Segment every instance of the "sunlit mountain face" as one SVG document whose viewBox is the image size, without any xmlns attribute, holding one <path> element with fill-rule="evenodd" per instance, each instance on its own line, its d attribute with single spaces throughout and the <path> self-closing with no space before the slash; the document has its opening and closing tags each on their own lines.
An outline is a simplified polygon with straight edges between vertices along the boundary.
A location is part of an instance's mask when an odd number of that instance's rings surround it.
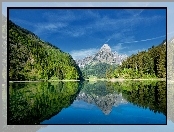
<svg viewBox="0 0 174 132">
<path fill-rule="evenodd" d="M 116 52 L 112 52 L 112 50 L 108 44 L 104 44 L 97 53 L 91 56 L 86 56 L 85 58 L 80 60 L 76 60 L 76 62 L 79 66 L 81 68 L 85 67 L 86 65 L 91 64 L 103 63 L 112 64 L 110 65 L 114 64 L 118 64 L 120 65 L 124 59 L 125 60 L 127 57 L 128 56 L 124 54 L 122 55 L 120 54 L 115 51 Z"/>
</svg>

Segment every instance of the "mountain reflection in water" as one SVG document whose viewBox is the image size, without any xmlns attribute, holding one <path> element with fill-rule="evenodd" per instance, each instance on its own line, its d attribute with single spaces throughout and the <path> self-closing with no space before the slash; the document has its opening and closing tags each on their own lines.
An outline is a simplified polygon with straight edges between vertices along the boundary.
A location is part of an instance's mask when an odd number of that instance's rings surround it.
<svg viewBox="0 0 174 132">
<path fill-rule="evenodd" d="M 114 82 L 116 83 L 110 82 L 99 81 L 92 84 L 92 83 L 86 81 L 84 82 L 59 82 L 23 83 L 10 83 L 9 96 L 9 102 L 8 123 L 11 124 L 89 124 L 89 122 L 93 124 L 160 124 L 166 124 L 166 82 L 144 81 L 140 81 Z M 140 116 L 136 117 L 138 113 Z M 130 118 L 131 115 L 134 119 Z M 121 110 L 121 113 L 118 111 Z"/>
</svg>

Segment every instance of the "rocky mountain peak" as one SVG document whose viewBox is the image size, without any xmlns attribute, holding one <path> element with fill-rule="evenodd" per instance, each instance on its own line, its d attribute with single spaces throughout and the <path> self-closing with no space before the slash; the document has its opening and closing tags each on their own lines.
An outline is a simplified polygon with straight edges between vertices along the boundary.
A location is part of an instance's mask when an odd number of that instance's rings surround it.
<svg viewBox="0 0 174 132">
<path fill-rule="evenodd" d="M 112 52 L 110 46 L 108 44 L 104 44 L 97 53 L 92 56 L 88 56 L 81 60 L 76 60 L 76 62 L 79 66 L 80 67 L 84 68 L 87 65 L 92 64 L 103 63 L 112 64 L 110 65 L 115 64 L 121 64 L 123 60 L 125 60 L 127 57 L 127 55 L 120 55 L 120 54 L 116 52 Z"/>
<path fill-rule="evenodd" d="M 107 44 L 105 44 L 101 47 L 100 51 L 111 52 L 111 49 L 109 45 Z"/>
</svg>

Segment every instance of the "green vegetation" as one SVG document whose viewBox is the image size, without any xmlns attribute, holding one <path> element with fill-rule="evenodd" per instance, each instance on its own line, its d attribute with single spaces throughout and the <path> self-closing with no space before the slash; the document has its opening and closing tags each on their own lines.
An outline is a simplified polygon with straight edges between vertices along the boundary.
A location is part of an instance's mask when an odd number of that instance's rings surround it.
<svg viewBox="0 0 174 132">
<path fill-rule="evenodd" d="M 153 46 L 146 51 L 139 52 L 136 54 L 134 54 L 129 57 L 124 61 L 123 61 L 122 65 L 115 69 L 114 72 L 112 72 L 113 70 L 106 71 L 108 72 L 106 77 L 109 78 L 126 78 L 130 79 L 145 78 L 166 78 L 166 69 L 167 65 L 166 50 L 166 44 L 164 44 L 165 40 L 163 43 L 155 47 L 156 46 Z"/>
<path fill-rule="evenodd" d="M 9 97 L 9 110 L 8 114 L 9 120 L 8 124 L 39 124 L 43 121 L 50 118 L 55 115 L 59 113 L 63 108 L 65 108 L 69 107 L 72 102 L 73 102 L 80 90 L 81 86 L 82 85 L 78 82 L 58 82 L 54 83 L 46 82 L 42 82 L 38 83 L 10 83 L 9 92 L 10 96 Z"/>
<path fill-rule="evenodd" d="M 92 76 L 94 76 L 100 79 L 102 78 L 106 78 L 106 74 L 108 70 L 109 72 L 109 68 L 112 73 L 113 71 L 117 66 L 118 65 L 112 65 L 105 63 L 98 63 L 96 64 L 95 64 L 91 65 L 93 64 L 87 65 L 83 68 L 81 69 L 82 71 L 82 73 L 85 79 L 86 77 L 87 79 L 91 77 Z"/>
<path fill-rule="evenodd" d="M 82 79 L 82 74 L 79 68 L 73 59 L 69 54 L 62 51 L 58 48 L 47 42 L 45 42 L 41 40 L 33 33 L 29 31 L 18 26 L 9 20 L 8 22 L 9 24 L 9 79 L 13 81 L 30 80 L 44 80 L 55 79 L 59 80 L 66 79 Z"/>
</svg>

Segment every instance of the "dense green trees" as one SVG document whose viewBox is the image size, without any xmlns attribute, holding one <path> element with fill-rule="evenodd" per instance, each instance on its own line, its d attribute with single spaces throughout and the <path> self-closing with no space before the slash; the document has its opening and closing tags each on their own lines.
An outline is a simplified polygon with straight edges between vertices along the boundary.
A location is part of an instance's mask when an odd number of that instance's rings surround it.
<svg viewBox="0 0 174 132">
<path fill-rule="evenodd" d="M 97 77 L 98 78 L 106 78 L 106 73 L 108 76 L 112 74 L 109 73 L 114 71 L 113 70 L 118 66 L 116 65 L 112 65 L 105 63 L 97 63 L 95 64 L 86 65 L 85 67 L 81 69 L 83 74 L 84 78 L 87 78 L 92 75 Z"/>
<path fill-rule="evenodd" d="M 9 79 L 12 80 L 37 80 L 46 79 L 44 80 L 53 79 L 82 79 L 82 74 L 79 68 L 73 59 L 69 54 L 62 51 L 48 42 L 45 42 L 41 40 L 36 35 L 29 31 L 18 26 L 9 20 L 9 41 L 8 46 L 9 44 Z"/>
<path fill-rule="evenodd" d="M 139 52 L 136 54 L 134 54 L 129 57 L 124 61 L 123 61 L 122 65 L 115 69 L 114 72 L 112 72 L 110 76 L 107 76 L 107 78 L 113 78 L 111 77 L 120 78 L 133 78 L 131 79 L 140 78 L 165 78 L 166 76 L 167 61 L 166 54 L 166 44 L 164 43 L 165 41 L 160 44 L 161 45 L 156 46 L 152 46 L 152 48 L 149 48 L 148 51 L 145 51 Z"/>
</svg>

